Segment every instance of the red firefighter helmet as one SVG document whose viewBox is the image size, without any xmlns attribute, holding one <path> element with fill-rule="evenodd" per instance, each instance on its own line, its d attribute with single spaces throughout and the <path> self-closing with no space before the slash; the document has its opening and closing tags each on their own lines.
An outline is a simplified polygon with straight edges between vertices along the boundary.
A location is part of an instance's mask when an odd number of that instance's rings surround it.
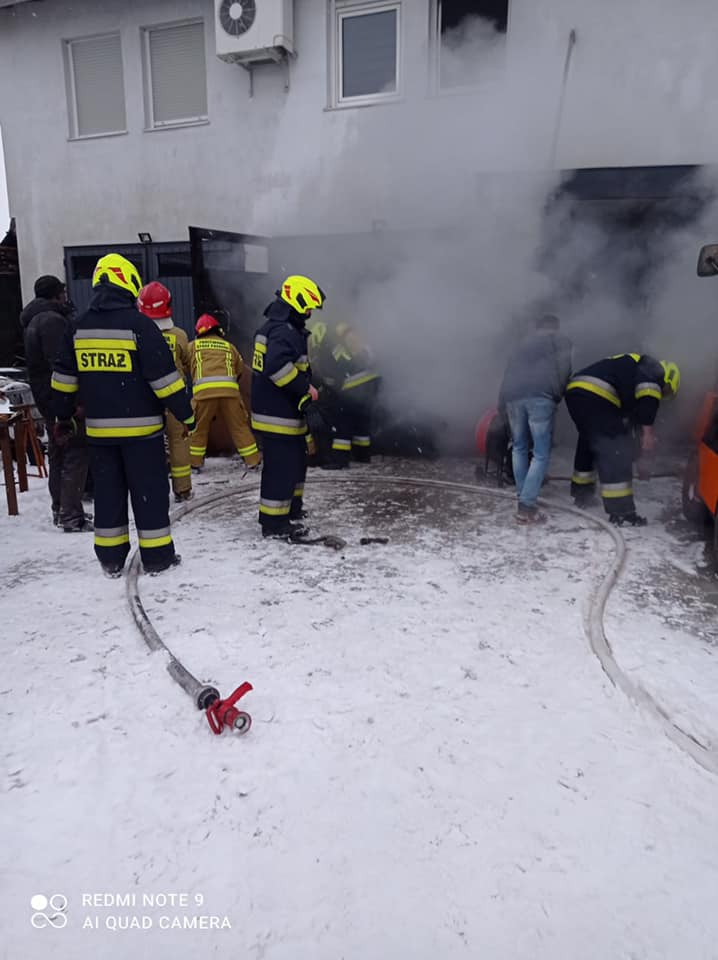
<svg viewBox="0 0 718 960">
<path fill-rule="evenodd" d="M 204 334 L 214 329 L 220 329 L 221 326 L 218 320 L 213 316 L 209 314 L 203 314 L 198 319 L 195 326 L 195 330 L 198 335 Z"/>
<path fill-rule="evenodd" d="M 140 290 L 137 301 L 137 306 L 141 313 L 153 320 L 165 319 L 172 316 L 172 299 L 170 291 L 161 283 L 156 280 L 146 285 Z"/>
</svg>

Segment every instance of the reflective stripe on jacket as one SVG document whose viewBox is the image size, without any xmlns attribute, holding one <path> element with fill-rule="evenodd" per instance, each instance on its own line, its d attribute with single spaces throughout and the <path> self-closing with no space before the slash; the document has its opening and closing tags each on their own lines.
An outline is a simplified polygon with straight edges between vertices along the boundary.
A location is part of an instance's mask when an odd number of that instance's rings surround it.
<svg viewBox="0 0 718 960">
<path fill-rule="evenodd" d="M 78 386 L 83 399 L 88 440 L 98 443 L 111 443 L 129 439 L 139 439 L 158 434 L 163 428 L 165 407 L 181 422 L 192 422 L 193 415 L 183 378 L 177 370 L 171 353 L 156 323 L 139 313 L 130 294 L 102 283 L 94 292 L 88 310 L 80 316 L 74 328 L 66 330 L 53 372 L 52 384 L 55 413 L 61 419 L 68 419 L 75 410 Z"/>
<path fill-rule="evenodd" d="M 311 371 L 307 354 L 307 332 L 304 328 L 304 319 L 283 301 L 276 300 L 264 311 L 268 321 L 255 334 L 252 367 L 252 427 L 255 431 L 290 436 L 304 435 L 306 431 L 305 419 L 299 414 L 299 403 L 307 395 L 311 379 Z"/>
<path fill-rule="evenodd" d="M 630 354 L 621 354 L 598 361 L 573 375 L 567 386 L 567 392 L 578 391 L 618 408 L 624 417 L 630 417 L 635 424 L 648 426 L 655 421 L 662 397 L 663 368 L 659 362 L 648 355 Z"/>
<path fill-rule="evenodd" d="M 171 321 L 162 320 L 155 321 L 172 353 L 177 369 L 185 379 L 191 375 L 190 354 L 189 341 L 187 335 L 184 330 L 173 325 Z"/>
<path fill-rule="evenodd" d="M 195 339 L 190 345 L 190 362 L 193 385 L 193 395 L 196 400 L 224 397 L 239 396 L 239 382 L 243 369 L 243 360 L 236 347 L 221 337 L 209 335 Z"/>
</svg>

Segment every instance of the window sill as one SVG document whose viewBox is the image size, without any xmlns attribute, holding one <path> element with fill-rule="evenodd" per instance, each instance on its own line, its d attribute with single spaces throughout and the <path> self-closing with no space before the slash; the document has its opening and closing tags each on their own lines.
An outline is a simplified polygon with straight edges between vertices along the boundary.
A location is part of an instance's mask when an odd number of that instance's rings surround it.
<svg viewBox="0 0 718 960">
<path fill-rule="evenodd" d="M 167 130 L 174 130 L 182 128 L 204 126 L 210 123 L 209 117 L 200 119 L 171 122 L 154 126 L 146 126 L 143 131 L 144 133 L 161 132 Z"/>
<path fill-rule="evenodd" d="M 68 142 L 73 142 L 91 140 L 110 137 L 115 137 L 128 135 L 129 131 L 127 130 L 121 130 L 84 135 L 70 136 L 67 138 Z"/>
<path fill-rule="evenodd" d="M 385 97 L 369 98 L 362 98 L 348 99 L 329 105 L 324 108 L 325 112 L 362 108 L 394 105 L 403 103 L 405 99 L 403 95 L 394 95 Z"/>
<path fill-rule="evenodd" d="M 475 85 L 467 85 L 448 87 L 443 87 L 435 84 L 429 91 L 429 97 L 434 98 L 469 97 L 475 97 L 487 93 L 495 93 L 501 86 L 500 80 L 495 79 L 491 79 L 479 83 Z"/>
</svg>

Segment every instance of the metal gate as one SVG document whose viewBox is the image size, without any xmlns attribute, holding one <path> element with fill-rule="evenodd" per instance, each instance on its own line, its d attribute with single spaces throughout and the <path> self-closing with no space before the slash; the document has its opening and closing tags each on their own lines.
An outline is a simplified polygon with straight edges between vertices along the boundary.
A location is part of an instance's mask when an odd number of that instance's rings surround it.
<svg viewBox="0 0 718 960">
<path fill-rule="evenodd" d="M 190 243 L 195 302 L 198 314 L 208 312 L 220 318 L 229 338 L 237 347 L 243 356 L 251 355 L 252 342 L 255 331 L 261 325 L 262 311 L 272 297 L 278 280 L 270 275 L 270 242 L 269 238 L 190 226 Z"/>
<path fill-rule="evenodd" d="M 88 308 L 92 292 L 91 281 L 94 268 L 99 258 L 111 252 L 118 253 L 132 262 L 137 268 L 144 283 L 157 280 L 163 283 L 171 291 L 173 302 L 173 315 L 175 323 L 193 338 L 195 318 L 190 247 L 188 242 L 169 242 L 165 243 L 97 245 L 65 247 L 65 268 L 68 294 L 79 314 Z"/>
</svg>

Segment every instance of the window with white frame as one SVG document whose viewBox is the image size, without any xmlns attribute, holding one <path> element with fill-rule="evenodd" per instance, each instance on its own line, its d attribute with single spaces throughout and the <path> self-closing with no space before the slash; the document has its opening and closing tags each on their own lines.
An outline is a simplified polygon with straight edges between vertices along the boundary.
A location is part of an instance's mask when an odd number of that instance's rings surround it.
<svg viewBox="0 0 718 960">
<path fill-rule="evenodd" d="M 119 33 L 64 41 L 64 52 L 70 137 L 74 139 L 126 132 L 125 98 L 121 43 Z"/>
<path fill-rule="evenodd" d="M 204 27 L 202 20 L 144 28 L 142 32 L 144 63 L 146 128 L 154 129 L 181 124 L 188 124 L 207 121 L 207 90 Z"/>
<path fill-rule="evenodd" d="M 449 89 L 474 86 L 481 82 L 482 72 L 491 61 L 493 51 L 504 45 L 508 24 L 509 0 L 435 0 L 436 26 L 436 49 L 438 86 L 442 89 Z"/>
<path fill-rule="evenodd" d="M 347 2 L 335 0 L 335 79 L 334 100 L 336 105 L 370 103 L 397 97 L 400 93 L 400 28 L 401 2 Z"/>
</svg>

